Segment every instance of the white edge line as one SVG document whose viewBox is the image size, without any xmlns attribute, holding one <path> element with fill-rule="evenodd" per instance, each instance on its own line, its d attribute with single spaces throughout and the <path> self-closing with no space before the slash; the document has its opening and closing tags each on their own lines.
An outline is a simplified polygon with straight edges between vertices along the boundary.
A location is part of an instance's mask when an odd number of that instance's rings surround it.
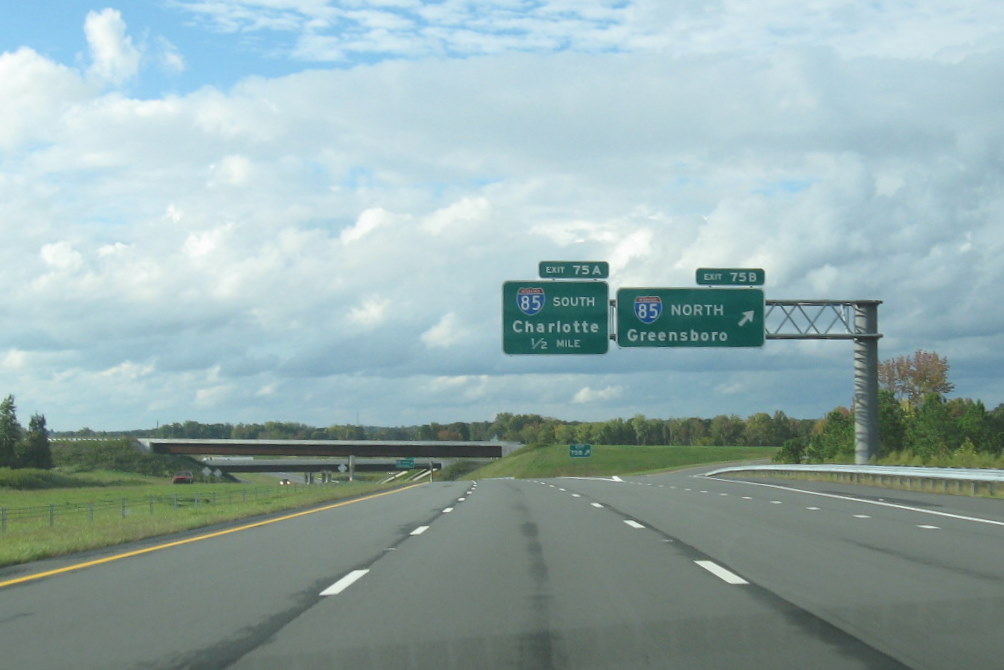
<svg viewBox="0 0 1004 670">
<path fill-rule="evenodd" d="M 369 569 L 361 569 L 352 571 L 320 593 L 320 596 L 325 596 L 336 595 L 342 592 L 356 581 L 368 573 Z"/>
<path fill-rule="evenodd" d="M 695 563 L 717 577 L 730 584 L 737 585 L 744 585 L 749 583 L 744 579 L 711 561 L 707 560 L 696 560 Z"/>
<path fill-rule="evenodd" d="M 739 480 L 712 478 L 718 481 L 725 482 L 743 484 L 773 488 L 811 495 L 873 505 L 905 510 L 919 513 L 999 526 L 1004 526 L 1004 521 L 1000 521 L 989 519 L 913 507 L 905 505 L 827 493 L 811 491 L 767 483 Z"/>
</svg>

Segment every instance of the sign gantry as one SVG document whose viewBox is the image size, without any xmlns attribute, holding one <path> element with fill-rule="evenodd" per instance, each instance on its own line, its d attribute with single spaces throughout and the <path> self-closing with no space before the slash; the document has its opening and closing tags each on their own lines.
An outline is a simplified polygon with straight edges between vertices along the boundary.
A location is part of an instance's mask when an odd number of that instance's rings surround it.
<svg viewBox="0 0 1004 670">
<path fill-rule="evenodd" d="M 880 300 L 765 300 L 762 288 L 766 277 L 762 268 L 699 268 L 695 279 L 700 288 L 621 288 L 615 301 L 610 301 L 607 283 L 609 264 L 597 261 L 541 261 L 538 267 L 541 280 L 504 282 L 503 289 L 503 351 L 508 354 L 606 354 L 609 339 L 616 339 L 620 348 L 671 347 L 762 347 L 766 339 L 782 340 L 809 339 L 853 340 L 855 344 L 854 378 L 855 462 L 865 464 L 878 452 L 878 338 L 877 310 Z M 610 318 L 616 319 L 616 334 L 610 335 Z"/>
</svg>

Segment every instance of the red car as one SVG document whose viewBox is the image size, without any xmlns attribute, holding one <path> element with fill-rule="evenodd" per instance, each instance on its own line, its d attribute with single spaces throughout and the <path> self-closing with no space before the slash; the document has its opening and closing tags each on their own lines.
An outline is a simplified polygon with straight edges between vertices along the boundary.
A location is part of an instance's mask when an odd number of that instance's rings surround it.
<svg viewBox="0 0 1004 670">
<path fill-rule="evenodd" d="M 194 474 L 190 471 L 183 471 L 175 473 L 172 482 L 174 484 L 192 484 L 194 481 Z"/>
</svg>

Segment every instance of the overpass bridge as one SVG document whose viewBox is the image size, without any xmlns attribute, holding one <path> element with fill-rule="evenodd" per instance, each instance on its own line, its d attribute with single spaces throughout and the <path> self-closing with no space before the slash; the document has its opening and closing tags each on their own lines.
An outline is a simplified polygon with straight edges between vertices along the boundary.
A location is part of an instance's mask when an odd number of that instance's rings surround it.
<svg viewBox="0 0 1004 670">
<path fill-rule="evenodd" d="M 493 459 L 500 458 L 523 445 L 514 442 L 452 441 L 325 440 L 257 440 L 161 438 L 138 438 L 137 442 L 142 450 L 151 453 L 197 456 L 235 457 L 250 456 L 278 458 L 301 457 L 311 459 L 346 457 L 350 480 L 354 475 L 357 458 L 390 458 L 399 459 L 412 458 L 417 461 L 428 462 L 435 458 Z M 231 468 L 229 462 L 213 462 L 220 469 L 237 471 L 236 467 Z"/>
</svg>

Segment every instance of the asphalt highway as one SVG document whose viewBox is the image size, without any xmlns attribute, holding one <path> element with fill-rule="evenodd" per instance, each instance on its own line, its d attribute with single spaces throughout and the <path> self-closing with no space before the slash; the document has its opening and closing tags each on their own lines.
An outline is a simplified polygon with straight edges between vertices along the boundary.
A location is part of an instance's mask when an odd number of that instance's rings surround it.
<svg viewBox="0 0 1004 670">
<path fill-rule="evenodd" d="M 1004 502 L 826 484 L 710 479 L 691 472 L 623 479 L 496 480 L 435 483 L 203 539 L 197 533 L 173 538 L 185 543 L 159 548 L 157 543 L 0 570 L 0 642 L 6 668 L 360 668 L 626 668 L 999 668 L 1004 666 L 1004 638 L 997 633 L 1004 611 Z M 107 561 L 66 572 L 53 572 L 95 559 Z"/>
</svg>

